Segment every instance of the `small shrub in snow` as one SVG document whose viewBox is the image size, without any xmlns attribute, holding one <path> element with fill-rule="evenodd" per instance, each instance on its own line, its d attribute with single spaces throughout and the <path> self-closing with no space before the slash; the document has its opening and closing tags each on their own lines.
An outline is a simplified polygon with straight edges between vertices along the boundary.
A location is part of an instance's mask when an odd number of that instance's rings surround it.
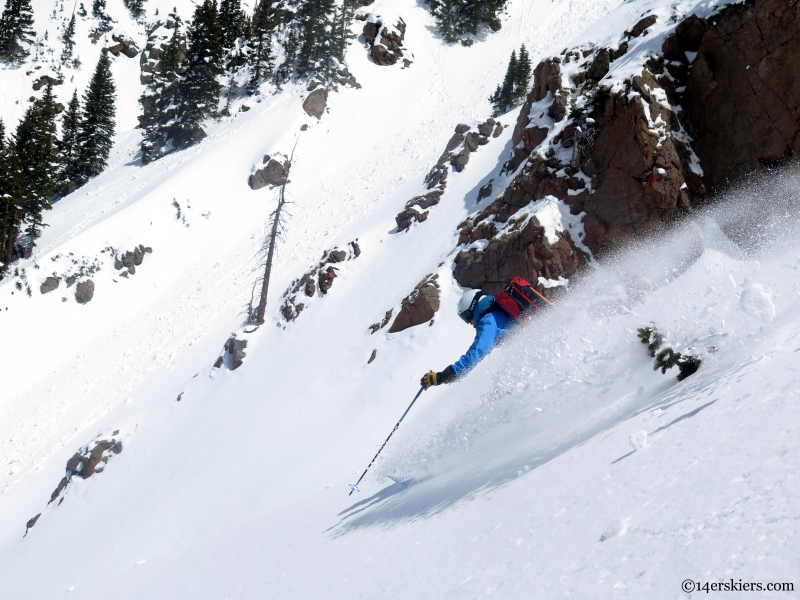
<svg viewBox="0 0 800 600">
<path fill-rule="evenodd" d="M 666 338 L 652 325 L 637 329 L 637 336 L 643 344 L 647 345 L 649 355 L 655 359 L 654 370 L 660 370 L 664 375 L 668 369 L 677 366 L 679 370 L 677 377 L 677 381 L 682 381 L 697 371 L 702 361 L 696 356 L 676 352 L 670 347 L 661 348 Z"/>
</svg>

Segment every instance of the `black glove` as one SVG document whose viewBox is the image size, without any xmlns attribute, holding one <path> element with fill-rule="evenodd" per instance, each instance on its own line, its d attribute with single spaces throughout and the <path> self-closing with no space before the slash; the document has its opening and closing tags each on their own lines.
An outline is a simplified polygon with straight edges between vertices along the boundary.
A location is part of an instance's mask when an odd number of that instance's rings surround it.
<svg viewBox="0 0 800 600">
<path fill-rule="evenodd" d="M 436 386 L 442 384 L 446 384 L 450 383 L 456 379 L 455 373 L 451 366 L 448 366 L 444 371 L 438 372 L 430 371 L 423 376 L 421 380 L 421 384 L 426 390 L 432 386 Z"/>
</svg>

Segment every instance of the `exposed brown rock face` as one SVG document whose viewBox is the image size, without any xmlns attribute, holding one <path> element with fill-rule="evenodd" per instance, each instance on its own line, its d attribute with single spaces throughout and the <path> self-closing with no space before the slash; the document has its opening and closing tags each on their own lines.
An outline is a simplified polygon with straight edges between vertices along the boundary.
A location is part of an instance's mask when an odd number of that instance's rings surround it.
<svg viewBox="0 0 800 600">
<path fill-rule="evenodd" d="M 395 64 L 403 55 L 402 44 L 406 30 L 406 24 L 401 18 L 394 27 L 385 27 L 381 21 L 368 21 L 364 26 L 363 33 L 367 41 L 370 45 L 370 55 L 375 63 L 379 65 L 386 66 Z"/>
<path fill-rule="evenodd" d="M 52 494 L 48 504 L 55 501 L 66 487 L 73 476 L 77 476 L 86 479 L 97 473 L 102 472 L 112 454 L 120 454 L 123 448 L 122 441 L 110 440 L 100 440 L 94 446 L 82 448 L 69 459 L 66 466 L 66 474 Z"/>
<path fill-rule="evenodd" d="M 693 145 L 703 167 L 706 186 L 713 189 L 756 169 L 800 152 L 800 28 L 800 4 L 783 0 L 750 0 L 728 7 L 708 21 L 694 19 L 691 27 L 677 32 L 669 50 L 680 50 L 681 45 L 698 52 L 690 68 L 685 96 L 682 101 L 685 124 L 694 141 Z M 694 45 L 699 36 L 700 44 Z M 688 62 L 684 53 L 683 62 Z"/>
<path fill-rule="evenodd" d="M 509 173 L 524 165 L 502 195 L 461 227 L 461 244 L 483 239 L 491 240 L 486 249 L 459 253 L 455 275 L 460 284 L 493 292 L 507 277 L 518 274 L 530 279 L 544 268 L 567 275 L 576 263 L 559 256 L 560 266 L 526 246 L 528 231 L 497 237 L 497 230 L 527 204 L 550 194 L 569 204 L 574 215 L 584 211 L 585 244 L 597 254 L 661 227 L 689 211 L 709 193 L 750 172 L 795 155 L 800 149 L 800 22 L 800 5 L 778 0 L 749 0 L 726 7 L 707 20 L 692 16 L 679 23 L 663 43 L 663 57 L 652 57 L 639 75 L 625 82 L 622 92 L 613 93 L 594 82 L 613 69 L 613 61 L 626 54 L 632 38 L 646 36 L 657 17 L 647 15 L 626 32 L 628 38 L 615 49 L 573 50 L 541 62 L 534 71 L 534 85 L 519 115 L 513 138 L 514 150 L 505 168 Z M 531 127 L 529 116 L 533 103 L 553 98 L 545 112 L 556 122 L 568 120 L 557 136 L 550 136 L 551 127 Z M 574 87 L 562 87 L 562 61 L 582 60 L 587 66 L 570 77 Z M 582 110 L 565 115 L 570 97 L 586 99 Z M 571 160 L 564 159 L 565 149 L 570 149 Z"/>
<path fill-rule="evenodd" d="M 438 275 L 428 274 L 407 297 L 403 299 L 401 309 L 388 331 L 390 333 L 396 333 L 431 320 L 440 307 L 438 279 Z"/>
<path fill-rule="evenodd" d="M 550 244 L 544 234 L 544 229 L 534 216 L 525 226 L 523 218 L 516 223 L 511 221 L 507 232 L 495 239 L 494 226 L 471 229 L 471 224 L 466 224 L 461 233 L 472 231 L 476 239 L 491 239 L 484 251 L 473 249 L 459 252 L 455 259 L 454 278 L 464 287 L 479 288 L 490 294 L 497 294 L 514 276 L 520 276 L 532 283 L 540 293 L 547 296 L 550 291 L 538 285 L 538 278 L 556 279 L 560 276 L 571 278 L 588 262 L 588 256 L 574 245 L 568 234 L 560 233 L 557 243 Z"/>
</svg>

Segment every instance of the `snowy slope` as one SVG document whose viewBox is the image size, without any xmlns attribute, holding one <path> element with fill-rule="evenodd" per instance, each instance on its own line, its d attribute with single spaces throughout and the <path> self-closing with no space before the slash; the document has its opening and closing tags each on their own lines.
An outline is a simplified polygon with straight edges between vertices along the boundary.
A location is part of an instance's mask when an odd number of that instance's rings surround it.
<svg viewBox="0 0 800 600">
<path fill-rule="evenodd" d="M 446 193 L 427 221 L 402 234 L 393 233 L 394 216 L 415 193 L 458 122 L 477 123 L 489 114 L 486 98 L 502 76 L 509 52 L 525 41 L 535 60 L 554 53 L 619 2 L 513 2 L 502 30 L 470 48 L 444 46 L 432 33 L 430 16 L 414 2 L 378 0 L 370 10 L 400 13 L 408 24 L 405 45 L 414 58 L 410 69 L 376 67 L 356 43 L 347 60 L 362 90 L 343 89 L 329 97 L 330 110 L 318 123 L 301 111 L 302 88 L 246 101 L 251 110 L 213 124 L 203 144 L 144 167 L 135 161 L 139 133 L 121 128 L 111 170 L 55 206 L 36 256 L 25 264 L 34 298 L 0 283 L 0 329 L 7 343 L 0 349 L 4 386 L 0 417 L 0 597 L 177 598 L 479 597 L 681 597 L 681 580 L 791 581 L 797 578 L 795 406 L 800 249 L 780 227 L 763 247 L 741 249 L 720 231 L 754 211 L 730 212 L 736 203 L 762 199 L 763 189 L 748 191 L 692 225 L 602 267 L 547 318 L 522 331 L 459 384 L 425 392 L 356 496 L 346 492 L 416 392 L 423 371 L 444 368 L 466 348 L 472 336 L 452 311 L 461 292 L 450 276 L 456 226 L 475 206 L 476 190 L 498 172 L 510 149 L 510 129 L 472 156 L 465 172 L 451 175 Z M 268 325 L 248 336 L 247 359 L 236 372 L 209 368 L 230 333 L 239 329 L 273 192 L 249 190 L 246 178 L 264 153 L 288 152 L 305 123 L 291 177 L 292 219 L 275 268 Z M 363 255 L 343 267 L 330 293 L 285 327 L 275 327 L 278 295 L 327 249 L 357 238 Z M 440 273 L 442 307 L 432 326 L 371 335 L 367 329 L 429 272 Z M 685 383 L 655 372 L 634 330 L 653 320 L 679 345 L 694 344 L 706 362 Z M 46 506 L 70 456 L 89 440 L 114 436 L 125 446 L 100 475 L 70 483 L 62 504 Z M 63 287 L 43 297 L 37 287 L 50 272 L 67 270 L 69 253 L 103 260 L 92 302 L 81 307 Z M 106 246 L 125 251 L 140 243 L 154 248 L 133 278 L 116 278 Z M 628 436 L 647 431 L 647 444 L 632 454 Z M 41 511 L 42 517 L 23 540 L 25 521 Z M 787 174 L 781 189 L 794 190 L 797 178 Z M 177 220 L 173 201 L 179 202 L 187 221 Z M 386 476 L 412 480 L 404 487 Z"/>
</svg>

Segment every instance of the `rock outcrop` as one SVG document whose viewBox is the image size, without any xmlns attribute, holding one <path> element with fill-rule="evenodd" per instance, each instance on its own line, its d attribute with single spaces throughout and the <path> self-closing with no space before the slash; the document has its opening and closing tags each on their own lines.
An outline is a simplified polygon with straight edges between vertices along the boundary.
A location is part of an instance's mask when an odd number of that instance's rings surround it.
<svg viewBox="0 0 800 600">
<path fill-rule="evenodd" d="M 136 267 L 140 266 L 143 262 L 145 254 L 152 254 L 152 248 L 140 244 L 131 251 L 127 251 L 123 253 L 117 253 L 114 260 L 114 268 L 117 270 L 124 270 L 119 274 L 127 278 L 127 276 L 136 274 Z"/>
<path fill-rule="evenodd" d="M 112 55 L 117 56 L 122 54 L 129 58 L 135 58 L 139 52 L 139 50 L 134 41 L 124 34 L 112 34 L 112 41 L 118 42 L 113 46 L 109 47 L 108 50 Z"/>
<path fill-rule="evenodd" d="M 395 64 L 403 55 L 402 45 L 406 29 L 406 23 L 401 19 L 393 26 L 384 24 L 378 16 L 373 20 L 369 20 L 364 24 L 363 35 L 370 48 L 370 56 L 375 64 L 386 66 Z"/>
<path fill-rule="evenodd" d="M 261 168 L 257 169 L 248 179 L 248 184 L 253 190 L 257 190 L 267 186 L 275 186 L 280 185 L 283 181 L 284 173 L 288 173 L 290 162 L 286 159 L 282 160 L 265 155 L 263 159 Z"/>
<path fill-rule="evenodd" d="M 64 81 L 47 75 L 43 75 L 34 82 L 32 88 L 37 91 L 48 85 L 54 86 L 61 85 Z"/>
<path fill-rule="evenodd" d="M 161 73 L 161 60 L 164 52 L 172 36 L 172 31 L 175 27 L 175 23 L 171 21 L 164 23 L 159 21 L 153 25 L 148 34 L 147 42 L 140 58 L 140 64 L 141 72 L 140 81 L 144 86 L 153 82 L 153 73 Z M 183 63 L 187 49 L 185 40 L 182 40 L 177 57 L 178 64 Z M 147 110 L 148 106 L 144 105 L 142 109 Z M 142 121 L 142 117 L 140 117 L 140 124 Z"/>
<path fill-rule="evenodd" d="M 421 281 L 407 297 L 402 300 L 400 311 L 388 331 L 390 333 L 396 333 L 415 326 L 431 321 L 440 306 L 440 297 L 439 284 L 437 283 L 438 275 L 429 274 Z"/>
<path fill-rule="evenodd" d="M 335 265 L 358 258 L 362 252 L 356 240 L 351 242 L 343 249 L 336 248 L 326 251 L 317 265 L 311 268 L 302 276 L 294 280 L 282 296 L 282 302 L 281 313 L 287 322 L 296 319 L 312 299 L 324 296 L 329 292 L 338 273 L 339 267 Z M 304 301 L 299 300 L 305 297 Z"/>
<path fill-rule="evenodd" d="M 74 476 L 86 479 L 97 473 L 102 472 L 112 455 L 119 455 L 123 450 L 122 442 L 112 438 L 111 440 L 100 440 L 82 448 L 71 457 L 66 465 L 66 474 L 52 494 L 48 504 L 55 502 L 62 494 Z M 115 435 L 119 432 L 115 431 Z"/>
<path fill-rule="evenodd" d="M 468 162 L 470 154 L 489 142 L 489 136 L 498 137 L 504 128 L 492 118 L 478 125 L 477 132 L 470 131 L 471 126 L 462 123 L 457 125 L 441 156 L 425 178 L 424 183 L 429 192 L 415 197 L 409 200 L 402 211 L 395 218 L 399 231 L 408 230 L 414 222 L 423 222 L 428 218 L 429 208 L 438 204 L 445 189 L 449 170 L 447 163 L 449 162 L 457 172 L 462 171 Z M 463 144 L 463 148 L 455 155 L 454 151 Z"/>
<path fill-rule="evenodd" d="M 747 1 L 726 6 L 706 20 L 692 15 L 677 23 L 659 24 L 663 37 L 662 56 L 641 53 L 643 66 L 637 75 L 615 80 L 615 61 L 642 43 L 658 23 L 657 15 L 645 15 L 627 31 L 617 47 L 599 48 L 590 46 L 571 49 L 541 62 L 534 70 L 534 85 L 522 108 L 513 135 L 513 152 L 504 169 L 516 176 L 493 203 L 461 226 L 461 242 L 466 245 L 485 238 L 490 243 L 458 253 L 455 275 L 460 284 L 494 291 L 510 270 L 527 277 L 546 272 L 567 275 L 582 264 L 572 242 L 551 259 L 529 245 L 531 224 L 512 235 L 493 236 L 530 203 L 552 195 L 568 205 L 574 215 L 583 214 L 584 244 L 596 255 L 663 227 L 686 214 L 711 193 L 750 173 L 793 156 L 800 148 L 800 80 L 795 75 L 800 65 L 800 23 L 795 8 L 780 0 Z"/>
</svg>

